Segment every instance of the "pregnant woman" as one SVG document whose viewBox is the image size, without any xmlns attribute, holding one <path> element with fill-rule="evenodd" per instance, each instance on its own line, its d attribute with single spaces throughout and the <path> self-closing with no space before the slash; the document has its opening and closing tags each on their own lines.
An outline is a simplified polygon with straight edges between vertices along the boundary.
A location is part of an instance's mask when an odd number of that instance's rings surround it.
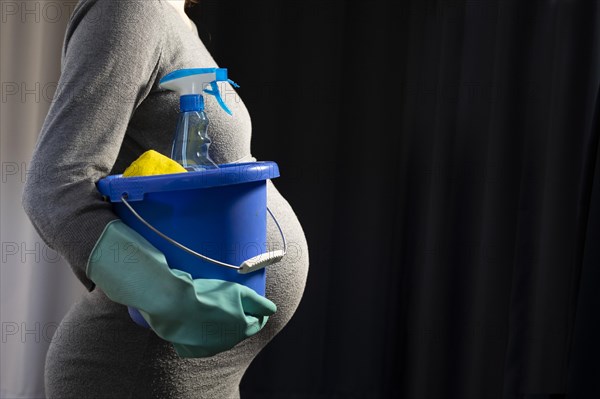
<svg viewBox="0 0 600 399">
<path fill-rule="evenodd" d="M 68 24 L 62 54 L 62 73 L 54 100 L 43 126 L 31 163 L 31 173 L 23 193 L 23 206 L 40 235 L 48 245 L 61 253 L 88 291 L 70 310 L 60 324 L 47 354 L 45 375 L 47 398 L 239 398 L 239 384 L 246 369 L 258 353 L 291 319 L 302 297 L 308 270 L 308 251 L 302 228 L 289 204 L 279 193 L 272 182 L 268 181 L 268 205 L 278 220 L 293 251 L 267 270 L 266 298 L 255 298 L 232 283 L 227 289 L 247 301 L 263 301 L 262 316 L 269 316 L 266 324 L 226 350 L 204 357 L 183 357 L 176 351 L 172 342 L 159 337 L 155 331 L 138 326 L 130 318 L 126 305 L 110 299 L 106 293 L 123 290 L 89 274 L 91 256 L 107 239 L 112 227 L 122 223 L 97 191 L 96 182 L 107 175 L 120 173 L 149 148 L 168 156 L 179 110 L 179 99 L 176 93 L 159 89 L 158 83 L 162 77 L 177 69 L 218 67 L 198 36 L 196 25 L 185 15 L 183 0 L 79 0 Z M 225 114 L 212 96 L 206 96 L 206 112 L 211 117 L 210 133 L 212 141 L 210 156 L 218 164 L 255 161 L 251 153 L 251 123 L 247 110 L 231 86 L 226 85 L 221 92 L 234 116 Z M 279 231 L 269 222 L 268 242 L 279 242 Z M 198 294 L 198 301 L 218 296 L 220 292 L 207 292 L 205 298 Z"/>
</svg>

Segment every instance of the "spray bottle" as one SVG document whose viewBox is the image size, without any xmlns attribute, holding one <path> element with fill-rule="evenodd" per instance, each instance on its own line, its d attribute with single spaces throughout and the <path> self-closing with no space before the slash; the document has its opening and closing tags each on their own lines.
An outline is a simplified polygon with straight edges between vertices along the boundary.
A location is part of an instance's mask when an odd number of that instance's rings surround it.
<svg viewBox="0 0 600 399">
<path fill-rule="evenodd" d="M 162 78 L 159 83 L 159 87 L 177 92 L 180 97 L 180 111 L 170 157 L 189 171 L 196 171 L 219 167 L 209 156 L 209 147 L 211 143 L 208 133 L 209 119 L 204 110 L 204 100 L 203 93 L 213 95 L 222 109 L 230 115 L 232 114 L 224 102 L 220 94 L 217 83 L 225 81 L 236 87 L 240 87 L 227 77 L 227 68 L 195 68 L 191 69 L 181 69 L 170 73 Z"/>
</svg>

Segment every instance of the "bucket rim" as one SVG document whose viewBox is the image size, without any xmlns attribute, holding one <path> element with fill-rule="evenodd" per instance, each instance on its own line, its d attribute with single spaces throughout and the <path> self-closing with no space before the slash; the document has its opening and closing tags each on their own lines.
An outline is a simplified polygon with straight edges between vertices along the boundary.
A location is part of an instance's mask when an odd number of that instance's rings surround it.
<svg viewBox="0 0 600 399">
<path fill-rule="evenodd" d="M 145 176 L 124 177 L 120 174 L 110 175 L 99 180 L 96 185 L 100 193 L 112 202 L 120 202 L 124 195 L 128 201 L 141 201 L 146 193 L 152 193 L 206 188 L 232 185 L 260 181 L 279 177 L 279 169 L 277 163 L 270 161 L 257 161 L 253 162 L 222 164 L 216 169 L 159 175 Z"/>
</svg>

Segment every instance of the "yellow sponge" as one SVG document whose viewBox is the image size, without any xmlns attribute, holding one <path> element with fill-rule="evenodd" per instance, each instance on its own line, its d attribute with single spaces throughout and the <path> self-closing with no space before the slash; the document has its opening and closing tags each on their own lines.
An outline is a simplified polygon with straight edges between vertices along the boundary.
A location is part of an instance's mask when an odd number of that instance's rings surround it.
<svg viewBox="0 0 600 399">
<path fill-rule="evenodd" d="M 188 172 L 185 168 L 178 163 L 154 150 L 149 150 L 145 152 L 124 171 L 122 175 L 123 177 L 144 176 Z"/>
</svg>

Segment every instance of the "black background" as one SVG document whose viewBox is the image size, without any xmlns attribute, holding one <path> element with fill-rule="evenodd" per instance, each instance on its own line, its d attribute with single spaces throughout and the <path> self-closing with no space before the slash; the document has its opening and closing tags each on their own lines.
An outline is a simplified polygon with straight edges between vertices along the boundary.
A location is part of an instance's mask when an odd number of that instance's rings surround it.
<svg viewBox="0 0 600 399">
<path fill-rule="evenodd" d="M 253 118 L 252 152 L 258 159 L 277 161 L 282 175 L 274 182 L 295 210 L 305 230 L 310 250 L 310 271 L 303 301 L 291 322 L 254 361 L 241 383 L 242 398 L 410 398 L 418 399 L 551 398 L 600 398 L 599 288 L 600 284 L 600 166 L 598 155 L 598 93 L 600 78 L 600 5 L 598 1 L 380 1 L 260 1 L 204 0 L 187 11 L 218 64 L 227 68 Z"/>
</svg>

